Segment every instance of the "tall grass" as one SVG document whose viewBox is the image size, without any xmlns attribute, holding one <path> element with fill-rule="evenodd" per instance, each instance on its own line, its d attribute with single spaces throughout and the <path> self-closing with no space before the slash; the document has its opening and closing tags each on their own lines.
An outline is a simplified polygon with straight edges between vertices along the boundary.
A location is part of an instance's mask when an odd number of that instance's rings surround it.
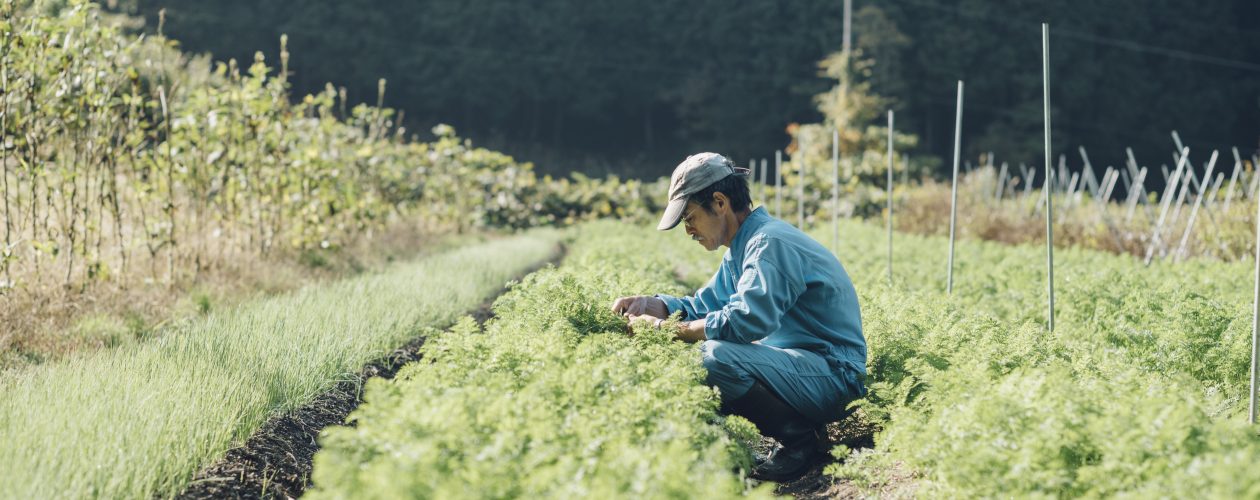
<svg viewBox="0 0 1260 500">
<path fill-rule="evenodd" d="M 552 255 L 561 233 L 546 231 L 476 245 L 395 267 L 388 272 L 311 288 L 217 312 L 155 341 L 40 367 L 0 384 L 0 498 L 141 498 L 176 494 L 196 471 L 257 429 L 265 419 L 303 404 L 426 327 L 443 327 L 500 288 L 507 280 Z"/>
</svg>

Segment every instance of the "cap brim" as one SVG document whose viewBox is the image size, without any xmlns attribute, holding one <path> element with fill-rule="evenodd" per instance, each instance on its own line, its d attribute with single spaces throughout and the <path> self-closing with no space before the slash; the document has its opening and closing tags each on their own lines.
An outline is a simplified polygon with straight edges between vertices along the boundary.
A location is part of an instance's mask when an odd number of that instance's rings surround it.
<svg viewBox="0 0 1260 500">
<path fill-rule="evenodd" d="M 686 197 L 669 202 L 657 229 L 662 231 L 669 230 L 677 226 L 681 220 L 685 208 L 687 204 Z"/>
</svg>

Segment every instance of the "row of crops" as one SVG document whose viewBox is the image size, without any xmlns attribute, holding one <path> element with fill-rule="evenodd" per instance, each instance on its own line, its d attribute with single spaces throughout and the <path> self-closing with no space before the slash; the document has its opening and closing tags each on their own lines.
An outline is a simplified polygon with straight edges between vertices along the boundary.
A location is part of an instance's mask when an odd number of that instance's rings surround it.
<svg viewBox="0 0 1260 500">
<path fill-rule="evenodd" d="M 0 381 L 0 498 L 148 498 L 177 494 L 199 470 L 222 457 L 224 452 L 255 432 L 268 419 L 300 407 L 428 328 L 445 327 L 501 289 L 504 283 L 555 256 L 562 233 L 551 230 L 537 230 L 518 236 L 473 244 L 408 263 L 394 265 L 385 272 L 305 289 L 214 312 L 171 330 L 154 341 L 84 355 L 18 372 Z"/>
<path fill-rule="evenodd" d="M 718 418 L 716 393 L 702 384 L 704 373 L 696 346 L 673 341 L 659 330 L 647 328 L 627 337 L 625 320 L 609 310 L 613 299 L 622 293 L 687 292 L 676 276 L 689 276 L 692 283 L 711 272 L 715 257 L 694 245 L 660 245 L 660 236 L 613 221 L 579 227 L 563 266 L 534 273 L 494 303 L 495 317 L 482 329 L 470 320 L 425 341 L 422 361 L 404 368 L 393 381 L 375 380 L 366 388 L 365 403 L 351 417 L 354 426 L 325 430 L 315 462 L 313 498 L 435 498 L 571 498 L 614 497 L 727 498 L 745 491 L 740 470 L 749 470 L 747 443 L 758 436 L 747 420 Z"/>
<path fill-rule="evenodd" d="M 945 294 L 945 239 L 898 235 L 894 255 L 894 283 L 887 282 L 883 231 L 857 222 L 843 222 L 838 253 L 859 289 L 870 352 L 870 397 L 858 403 L 863 417 L 881 426 L 876 449 L 850 453 L 828 472 L 875 493 L 892 487 L 929 496 L 1256 496 L 1260 487 L 1246 472 L 1260 459 L 1260 438 L 1244 424 L 1250 324 L 1246 265 L 1201 261 L 1148 269 L 1129 257 L 1073 249 L 1057 254 L 1060 298 L 1056 332 L 1044 328 L 1044 248 L 959 242 L 954 294 Z M 565 265 L 531 275 L 495 304 L 496 318 L 482 329 L 469 322 L 430 338 L 423 361 L 405 369 L 395 381 L 373 381 L 352 425 L 326 432 L 313 475 L 316 497 L 341 497 L 357 491 L 380 497 L 506 496 L 727 496 L 743 491 L 739 471 L 747 462 L 748 422 L 714 416 L 715 395 L 703 386 L 696 346 L 672 342 L 650 329 L 627 338 L 623 322 L 606 309 L 613 296 L 685 290 L 702 284 L 717 262 L 683 237 L 610 222 L 582 228 Z M 815 239 L 829 241 L 831 228 L 820 228 Z"/>
<path fill-rule="evenodd" d="M 1044 247 L 959 242 L 953 295 L 945 294 L 946 247 L 944 238 L 897 236 L 894 249 L 894 282 L 889 286 L 886 271 L 883 230 L 857 223 L 843 223 L 839 253 L 861 294 L 865 328 L 870 346 L 870 397 L 861 403 L 866 416 L 884 426 L 875 450 L 855 455 L 831 471 L 866 487 L 878 488 L 903 466 L 921 475 L 920 494 L 964 496 L 1025 495 L 1090 496 L 1253 497 L 1260 493 L 1260 484 L 1246 473 L 1260 458 L 1260 439 L 1245 425 L 1251 329 L 1249 264 L 1195 260 L 1172 266 L 1144 267 L 1138 259 L 1082 250 L 1056 251 L 1056 329 L 1046 331 Z M 823 242 L 830 238 L 830 228 L 814 235 Z"/>
</svg>

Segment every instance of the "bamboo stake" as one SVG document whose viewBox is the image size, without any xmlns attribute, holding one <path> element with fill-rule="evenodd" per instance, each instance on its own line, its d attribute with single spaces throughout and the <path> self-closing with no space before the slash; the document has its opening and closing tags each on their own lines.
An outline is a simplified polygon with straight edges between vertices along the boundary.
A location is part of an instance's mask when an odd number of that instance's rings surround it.
<svg viewBox="0 0 1260 500">
<path fill-rule="evenodd" d="M 887 241 L 888 245 L 887 264 L 887 275 L 889 285 L 892 285 L 893 281 L 892 253 L 893 249 L 893 199 L 894 183 L 893 179 L 894 131 L 894 112 L 889 109 L 888 114 L 887 168 Z"/>
<path fill-rule="evenodd" d="M 782 219 L 781 209 L 782 207 L 781 199 L 782 177 L 782 171 L 781 150 L 776 150 L 775 155 L 775 165 L 776 169 L 775 176 L 775 217 L 781 219 Z"/>
<path fill-rule="evenodd" d="M 961 124 L 962 117 L 964 84 L 962 80 L 958 81 L 956 113 L 956 124 L 953 163 L 953 175 L 951 195 L 950 230 L 947 281 L 947 293 L 952 294 L 956 224 L 957 198 L 957 188 L 960 158 Z"/>
<path fill-rule="evenodd" d="M 1051 125 L 1049 79 L 1049 57 L 1048 52 L 1049 32 L 1048 23 L 1042 23 L 1043 58 L 1043 93 L 1044 115 L 1044 144 L 1045 164 L 1047 168 L 1047 187 L 1052 186 L 1051 182 L 1053 177 L 1050 167 L 1051 143 Z M 1053 214 L 1051 189 L 1042 189 L 1045 193 L 1046 211 L 1047 263 L 1048 277 L 1047 281 L 1048 291 L 1048 329 L 1053 333 L 1055 325 L 1054 273 L 1053 244 Z"/>
<path fill-rule="evenodd" d="M 1207 180 L 1211 179 L 1215 164 L 1218 158 L 1218 151 L 1214 150 L 1210 158 L 1208 166 L 1204 176 L 1205 181 L 1200 185 L 1199 194 L 1193 207 L 1190 214 L 1186 229 L 1183 234 L 1174 257 L 1174 262 L 1180 262 L 1184 255 L 1186 245 L 1190 235 L 1192 233 L 1198 212 L 1203 203 L 1204 196 L 1206 192 L 1208 184 Z"/>
<path fill-rule="evenodd" d="M 1171 190 L 1166 187 L 1162 196 L 1160 215 L 1157 221 L 1144 261 L 1148 267 L 1151 261 L 1156 247 L 1159 243 L 1160 234 L 1167 215 L 1170 202 L 1171 204 L 1173 190 Z M 1172 177 L 1172 182 L 1167 186 L 1175 186 L 1180 179 L 1188 153 L 1188 148 L 1185 148 L 1178 162 L 1177 168 Z"/>
<path fill-rule="evenodd" d="M 1241 159 L 1237 147 L 1233 147 L 1232 150 L 1235 160 L 1235 165 L 1226 194 L 1223 211 L 1228 212 L 1229 208 L 1231 205 L 1233 195 L 1235 191 L 1237 182 L 1242 165 Z"/>
</svg>

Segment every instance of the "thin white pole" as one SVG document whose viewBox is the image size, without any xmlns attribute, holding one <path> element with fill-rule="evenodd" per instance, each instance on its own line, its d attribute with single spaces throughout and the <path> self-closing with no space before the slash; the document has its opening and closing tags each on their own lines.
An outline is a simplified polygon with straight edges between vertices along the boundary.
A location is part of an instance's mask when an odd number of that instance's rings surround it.
<svg viewBox="0 0 1260 500">
<path fill-rule="evenodd" d="M 1192 209 L 1187 226 L 1182 238 L 1179 243 L 1177 252 L 1174 256 L 1174 261 L 1179 261 L 1182 259 L 1189 237 L 1193 230 L 1198 211 L 1202 205 L 1208 186 L 1208 180 L 1212 178 L 1214 167 L 1218 157 L 1218 151 L 1214 150 L 1210 158 L 1208 166 L 1204 176 L 1204 182 L 1200 185 L 1199 194 Z"/>
<path fill-rule="evenodd" d="M 750 196 L 755 196 L 757 187 L 756 185 L 757 173 L 757 168 L 756 159 L 749 159 L 749 171 L 750 173 L 748 177 L 749 181 L 748 183 L 750 188 Z"/>
<path fill-rule="evenodd" d="M 1049 57 L 1048 52 L 1049 32 L 1048 23 L 1042 23 L 1043 58 L 1043 94 L 1044 116 L 1044 151 L 1047 174 L 1045 194 L 1046 208 L 1047 264 L 1048 277 L 1047 281 L 1048 289 L 1048 329 L 1053 333 L 1055 325 L 1054 272 L 1053 243 L 1053 215 L 1051 191 L 1053 171 L 1050 167 L 1051 149 L 1051 124 L 1049 78 Z"/>
<path fill-rule="evenodd" d="M 846 56 L 848 55 L 851 49 L 851 29 L 852 7 L 852 0 L 844 0 L 843 25 L 843 34 L 842 49 Z"/>
<path fill-rule="evenodd" d="M 1224 178 L 1224 172 L 1218 172 L 1216 180 L 1212 183 L 1212 187 L 1207 197 L 1204 205 L 1205 209 L 1211 209 L 1219 194 L 1220 188 L 1223 184 Z"/>
<path fill-rule="evenodd" d="M 996 187 L 995 200 L 1000 202 L 1002 198 L 1006 185 L 1006 181 L 1008 169 L 1008 164 L 1004 161 L 1000 168 L 997 185 Z"/>
<path fill-rule="evenodd" d="M 1035 181 L 1036 174 L 1037 172 L 1036 167 L 1031 167 L 1033 168 L 1029 169 L 1026 182 L 1024 186 L 1024 198 L 1026 199 L 1029 194 L 1033 184 Z"/>
<path fill-rule="evenodd" d="M 1233 173 L 1232 173 L 1224 204 L 1224 212 L 1228 212 L 1236 186 L 1239 174 L 1241 170 L 1242 164 L 1240 156 L 1237 147 L 1233 147 L 1232 151 L 1235 158 L 1235 165 Z"/>
<path fill-rule="evenodd" d="M 947 293 L 952 294 L 954 250 L 955 246 L 957 199 L 957 189 L 960 157 L 961 125 L 963 106 L 963 98 L 964 86 L 963 81 L 959 80 L 957 91 L 956 120 L 955 139 L 953 161 L 953 179 L 951 193 L 950 232 L 947 281 Z"/>
<path fill-rule="evenodd" d="M 1138 200 L 1141 196 L 1139 193 L 1144 190 L 1144 180 L 1148 172 L 1147 167 L 1142 167 L 1139 171 L 1138 176 L 1130 188 L 1129 197 L 1126 201 L 1127 206 L 1128 205 L 1125 222 L 1126 226 L 1130 222 L 1133 216 Z"/>
<path fill-rule="evenodd" d="M 759 191 L 760 205 L 764 206 L 766 202 L 765 196 L 767 177 L 767 172 L 768 168 L 767 161 L 764 157 L 760 163 L 761 170 L 760 171 L 760 182 Z"/>
<path fill-rule="evenodd" d="M 799 145 L 797 158 L 793 158 L 793 163 L 797 164 L 797 194 L 798 216 L 798 222 L 797 227 L 804 230 L 804 216 L 805 176 L 804 145 L 803 140 Z"/>
<path fill-rule="evenodd" d="M 775 217 L 781 219 L 782 219 L 781 209 L 782 207 L 781 199 L 782 179 L 782 169 L 781 150 L 776 150 L 775 155 L 775 164 L 776 168 L 775 177 Z"/>
<path fill-rule="evenodd" d="M 1160 215 L 1153 233 L 1151 239 L 1144 261 L 1146 265 L 1150 265 L 1156 246 L 1160 243 L 1159 239 L 1172 197 L 1182 173 L 1189 152 L 1188 148 L 1184 148 L 1178 162 L 1177 168 L 1165 189 L 1162 198 Z"/>
<path fill-rule="evenodd" d="M 1082 181 L 1084 185 L 1082 192 L 1086 187 L 1091 191 L 1091 195 L 1097 196 L 1100 187 L 1095 175 L 1094 176 L 1092 165 L 1083 146 L 1078 146 L 1078 150 L 1083 160 L 1084 164 L 1082 175 Z"/>
<path fill-rule="evenodd" d="M 1193 185 L 1194 189 L 1199 189 L 1199 181 L 1194 170 L 1193 164 L 1190 163 L 1188 172 L 1190 181 Z M 1171 135 L 1177 147 L 1177 151 L 1181 151 L 1183 149 L 1183 144 L 1177 130 L 1172 130 Z M 1174 151 L 1174 158 L 1176 157 L 1176 153 Z"/>
<path fill-rule="evenodd" d="M 832 179 L 833 183 L 832 190 L 833 245 L 833 249 L 838 252 L 839 246 L 839 145 L 838 128 L 833 133 L 832 161 L 833 171 Z"/>
<path fill-rule="evenodd" d="M 1251 424 L 1255 424 L 1257 417 L 1257 359 L 1260 355 L 1260 203 L 1257 203 L 1257 232 L 1255 286 L 1253 302 L 1254 306 L 1253 319 L 1253 342 L 1251 366 L 1250 403 L 1249 419 Z"/>
<path fill-rule="evenodd" d="M 893 245 L 893 200 L 894 182 L 893 178 L 894 136 L 894 111 L 888 110 L 887 170 L 887 241 L 888 245 L 887 264 L 887 274 L 889 286 L 893 283 L 893 261 L 892 257 Z"/>
</svg>

